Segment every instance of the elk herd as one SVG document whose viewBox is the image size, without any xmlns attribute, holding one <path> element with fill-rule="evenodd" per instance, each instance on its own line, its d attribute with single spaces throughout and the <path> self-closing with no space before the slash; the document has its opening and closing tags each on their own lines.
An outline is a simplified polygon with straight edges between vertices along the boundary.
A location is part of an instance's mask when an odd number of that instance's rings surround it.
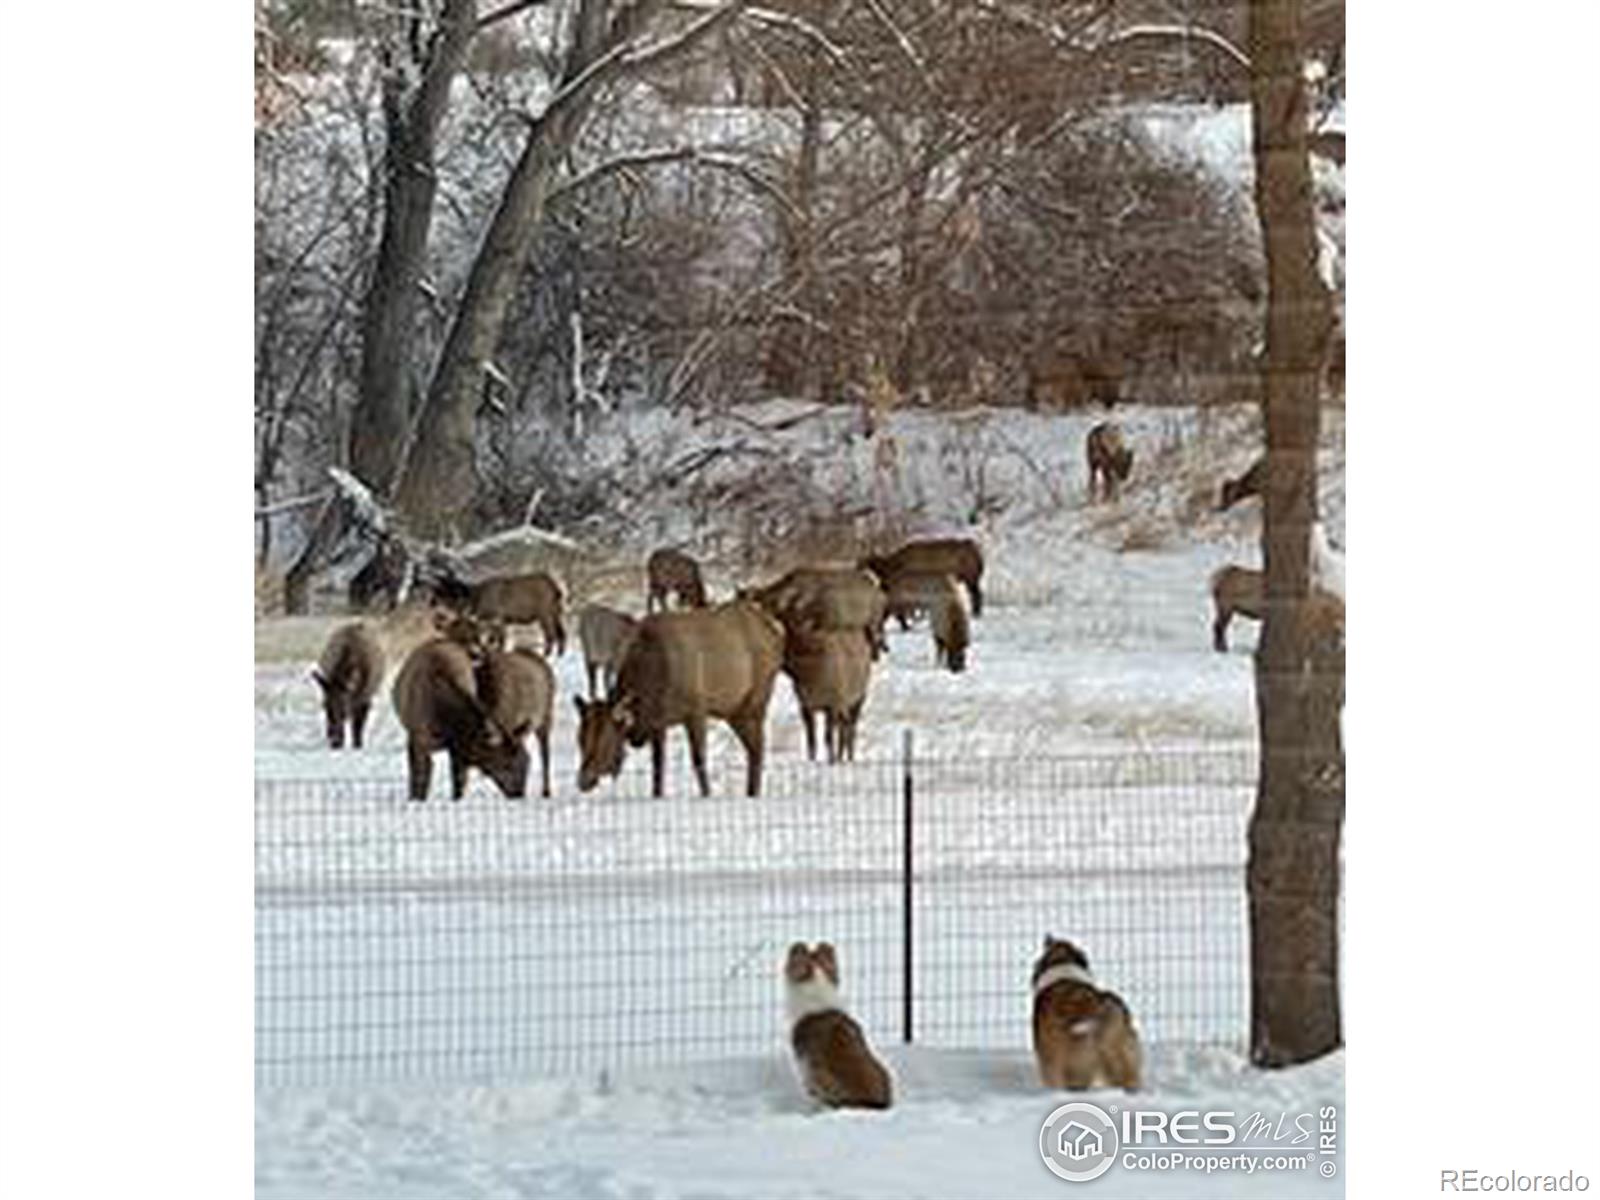
<svg viewBox="0 0 1600 1200">
<path fill-rule="evenodd" d="M 746 794 L 760 794 L 767 709 L 779 673 L 791 678 L 810 758 L 816 759 L 818 716 L 828 763 L 851 761 L 875 662 L 887 651 L 884 623 L 892 613 L 903 629 L 926 615 L 937 665 L 955 673 L 965 670 L 972 630 L 962 593 L 980 613 L 983 553 L 970 539 L 920 540 L 856 564 L 799 567 L 764 585 L 742 587 L 721 604 L 710 601 L 698 562 L 678 549 L 657 550 L 646 563 L 645 615 L 638 617 L 594 602 L 583 606 L 576 618 L 589 695 L 573 698 L 579 719 L 579 789 L 586 792 L 620 771 L 627 749 L 650 746 L 653 795 L 664 795 L 666 732 L 682 726 L 700 794 L 710 795 L 705 745 L 710 721 L 726 723 L 746 752 Z M 507 796 L 526 796 L 530 763 L 525 741 L 532 733 L 541 751 L 541 795 L 550 796 L 549 749 L 556 681 L 546 658 L 562 654 L 566 645 L 563 590 L 547 572 L 537 572 L 470 583 L 448 578 L 432 587 L 429 635 L 406 654 L 392 687 L 392 703 L 406 735 L 410 797 L 427 799 L 435 753 L 448 756 L 452 797 L 462 797 L 472 767 L 487 775 Z M 330 747 L 343 746 L 346 726 L 357 749 L 387 664 L 382 639 L 358 620 L 334 630 L 312 675 L 322 692 Z M 509 641 L 514 625 L 539 629 L 543 654 Z"/>
<path fill-rule="evenodd" d="M 699 792 L 708 796 L 707 729 L 713 719 L 732 730 L 746 756 L 746 794 L 760 794 L 767 708 L 779 673 L 790 678 L 810 760 L 818 756 L 817 723 L 822 720 L 822 751 L 830 764 L 852 760 L 875 665 L 887 651 L 885 624 L 892 617 L 903 631 L 925 617 L 937 666 L 957 674 L 966 670 L 973 620 L 983 613 L 983 553 L 971 538 L 920 539 L 852 564 L 800 566 L 765 584 L 742 586 L 720 603 L 711 602 L 699 563 L 677 548 L 658 549 L 647 558 L 643 617 L 591 602 L 576 614 L 588 695 L 573 698 L 578 715 L 579 789 L 586 792 L 620 771 L 628 748 L 650 747 L 653 796 L 664 795 L 666 732 L 683 727 Z M 540 747 L 542 796 L 550 796 L 549 742 L 557 682 L 546 658 L 562 655 L 567 645 L 563 590 L 549 573 L 536 572 L 468 582 L 448 577 L 432 586 L 429 636 L 405 655 L 392 687 L 392 703 L 406 734 L 410 797 L 426 799 L 434 753 L 448 755 L 452 795 L 459 800 L 472 767 L 484 772 L 507 796 L 525 796 L 530 764 L 525 742 L 531 733 Z M 357 620 L 333 631 L 311 676 L 322 691 L 329 747 L 361 746 L 370 710 L 387 668 L 384 646 L 368 625 Z M 1343 560 L 1316 522 L 1310 543 L 1311 590 L 1300 616 L 1318 632 L 1344 631 Z M 1262 571 L 1226 564 L 1211 576 L 1213 648 L 1225 653 L 1232 618 L 1265 616 L 1265 580 Z M 1116 424 L 1102 420 L 1086 436 L 1090 492 L 1112 500 L 1131 470 L 1133 452 Z M 1262 490 L 1265 459 L 1221 485 L 1219 512 Z M 538 628 L 544 656 L 523 645 L 510 645 L 509 629 Z"/>
</svg>

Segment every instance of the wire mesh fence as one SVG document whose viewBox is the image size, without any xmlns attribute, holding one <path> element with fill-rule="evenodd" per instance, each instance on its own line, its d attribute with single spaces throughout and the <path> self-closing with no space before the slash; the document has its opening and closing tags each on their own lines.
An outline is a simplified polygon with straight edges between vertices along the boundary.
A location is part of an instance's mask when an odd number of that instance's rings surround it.
<svg viewBox="0 0 1600 1200">
<path fill-rule="evenodd" d="M 399 780 L 256 782 L 256 1068 L 263 1085 L 417 1078 L 486 1082 L 770 1052 L 786 1038 L 778 965 L 793 940 L 831 940 L 839 949 L 846 1002 L 874 1038 L 966 1046 L 1027 1044 L 1030 963 L 1045 932 L 1071 937 L 1086 950 L 1098 976 L 1129 1000 L 1147 1040 L 1239 1040 L 1246 1007 L 1244 832 L 1254 787 L 1253 749 L 1027 759 L 890 757 L 841 766 L 769 765 L 761 799 L 745 799 L 725 776 L 714 798 L 651 799 L 637 775 L 597 799 L 508 801 L 485 793 L 415 805 Z"/>
</svg>

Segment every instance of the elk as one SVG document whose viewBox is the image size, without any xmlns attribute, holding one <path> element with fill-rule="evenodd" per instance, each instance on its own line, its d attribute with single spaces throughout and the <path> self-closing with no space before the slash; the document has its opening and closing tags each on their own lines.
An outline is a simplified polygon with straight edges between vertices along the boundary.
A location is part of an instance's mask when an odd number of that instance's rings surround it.
<svg viewBox="0 0 1600 1200">
<path fill-rule="evenodd" d="M 327 743 L 331 749 L 343 748 L 346 723 L 350 727 L 352 746 L 360 750 L 373 696 L 384 678 L 385 656 L 376 633 L 363 622 L 351 622 L 340 627 L 331 634 L 311 675 L 321 690 L 324 707 Z"/>
<path fill-rule="evenodd" d="M 743 746 L 747 758 L 746 794 L 759 796 L 763 760 L 765 715 L 783 655 L 784 628 L 756 604 L 738 600 L 717 607 L 646 615 L 618 671 L 615 687 L 604 700 L 574 699 L 579 716 L 579 791 L 589 792 L 601 778 L 619 773 L 628 746 L 651 746 L 652 794 L 658 798 L 664 794 L 665 740 L 668 729 L 682 724 L 688 738 L 692 763 L 702 797 L 710 794 L 706 763 L 707 721 L 714 717 L 727 723 Z"/>
<path fill-rule="evenodd" d="M 908 572 L 951 575 L 964 586 L 970 599 L 973 617 L 982 616 L 981 580 L 984 569 L 983 554 L 975 541 L 964 538 L 918 540 L 907 543 L 888 555 L 863 557 L 858 566 L 875 574 L 886 589 L 891 589 L 895 576 Z"/>
<path fill-rule="evenodd" d="M 1114 501 L 1119 484 L 1126 482 L 1130 472 L 1134 456 L 1133 450 L 1127 446 L 1120 425 L 1106 420 L 1097 424 L 1088 432 L 1085 442 L 1089 482 L 1088 492 L 1091 503 L 1096 497 L 1096 484 L 1098 478 L 1102 498 Z"/>
<path fill-rule="evenodd" d="M 517 748 L 522 748 L 529 733 L 533 734 L 539 747 L 541 764 L 541 795 L 547 799 L 551 796 L 549 750 L 549 740 L 553 717 L 556 682 L 554 672 L 546 661 L 527 648 L 520 646 L 510 651 L 488 650 L 474 672 L 480 699 L 490 721 L 506 733 Z"/>
<path fill-rule="evenodd" d="M 464 795 L 469 767 L 477 767 L 490 777 L 507 797 L 524 797 L 529 761 L 526 749 L 489 707 L 480 693 L 478 667 L 467 647 L 443 636 L 419 645 L 405 660 L 392 688 L 393 705 L 407 735 L 409 796 L 413 801 L 427 800 L 432 770 L 432 755 L 443 748 L 449 756 L 453 800 Z"/>
<path fill-rule="evenodd" d="M 947 667 L 953 674 L 965 670 L 967 650 L 970 644 L 970 624 L 956 581 L 950 575 L 921 572 L 905 572 L 895 577 L 889 588 L 888 607 L 890 612 L 900 614 L 925 611 L 929 614 L 936 664 Z"/>
<path fill-rule="evenodd" d="M 808 760 L 816 759 L 815 716 L 820 711 L 824 714 L 826 751 L 830 764 L 854 759 L 856 728 L 868 688 L 873 654 L 869 642 L 860 630 L 791 630 L 784 643 L 783 671 L 791 677 L 805 732 Z"/>
<path fill-rule="evenodd" d="M 592 700 L 600 694 L 598 684 L 603 677 L 607 691 L 614 686 L 621 663 L 638 633 L 639 621 L 633 617 L 598 604 L 589 604 L 579 614 L 579 635 L 586 667 L 589 695 Z"/>
<path fill-rule="evenodd" d="M 676 596 L 680 605 L 702 609 L 708 603 L 699 565 L 691 556 L 672 548 L 661 548 L 654 551 L 646 562 L 647 581 L 646 614 L 658 607 L 665 611 L 669 605 L 669 597 Z"/>
<path fill-rule="evenodd" d="M 1235 614 L 1260 621 L 1265 616 L 1265 572 L 1233 565 L 1224 565 L 1210 577 L 1214 616 L 1212 630 L 1214 650 L 1225 653 L 1228 649 L 1226 631 Z M 1311 594 L 1303 601 L 1301 619 L 1320 626 L 1336 624 L 1343 630 L 1344 597 L 1325 583 L 1313 578 Z"/>
<path fill-rule="evenodd" d="M 436 598 L 441 602 L 489 622 L 497 621 L 506 626 L 536 624 L 541 629 L 546 654 L 559 656 L 565 650 L 565 631 L 562 621 L 563 599 L 561 587 L 551 575 L 542 571 L 523 575 L 492 577 L 474 585 L 452 580 L 441 584 L 436 591 Z"/>
<path fill-rule="evenodd" d="M 738 594 L 740 598 L 754 601 L 778 619 L 788 631 L 796 629 L 859 631 L 864 633 L 875 657 L 886 648 L 883 631 L 887 599 L 873 576 L 863 571 L 847 568 L 803 567 L 794 569 L 766 587 L 741 589 Z"/>
</svg>

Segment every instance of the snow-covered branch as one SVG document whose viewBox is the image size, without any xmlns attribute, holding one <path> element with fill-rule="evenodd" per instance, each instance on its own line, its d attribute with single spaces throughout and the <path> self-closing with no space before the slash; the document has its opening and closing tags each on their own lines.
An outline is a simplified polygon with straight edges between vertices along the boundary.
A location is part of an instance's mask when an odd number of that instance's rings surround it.
<svg viewBox="0 0 1600 1200">
<path fill-rule="evenodd" d="M 1107 53 L 1135 41 L 1162 40 L 1197 41 L 1217 49 L 1247 72 L 1250 67 L 1250 60 L 1244 53 L 1226 38 L 1212 30 L 1197 25 L 1136 25 L 1119 30 L 1109 36 L 1099 49 L 1098 53 Z"/>
</svg>

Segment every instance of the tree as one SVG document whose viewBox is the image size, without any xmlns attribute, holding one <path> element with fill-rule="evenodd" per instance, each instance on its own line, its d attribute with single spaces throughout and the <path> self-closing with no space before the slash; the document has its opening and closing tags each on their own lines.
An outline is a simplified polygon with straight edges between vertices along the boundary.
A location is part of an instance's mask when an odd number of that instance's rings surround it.
<svg viewBox="0 0 1600 1200">
<path fill-rule="evenodd" d="M 410 418 L 410 355 L 437 189 L 436 139 L 448 106 L 450 85 L 462 65 L 476 27 L 476 0 L 446 0 L 435 29 L 425 29 L 421 9 L 396 10 L 385 18 L 389 27 L 380 45 L 384 131 L 382 232 L 363 309 L 361 395 L 352 419 L 349 462 L 353 473 L 384 496 L 396 479 Z"/>
<path fill-rule="evenodd" d="M 677 55 L 714 30 L 742 6 L 742 0 L 699 11 L 686 26 L 662 30 L 672 7 L 664 0 L 640 0 L 632 5 L 614 0 L 578 0 L 553 96 L 541 113 L 528 119 L 527 136 L 473 264 L 425 399 L 394 496 L 397 509 L 413 534 L 435 539 L 459 532 L 478 489 L 474 431 L 484 383 L 521 270 L 545 222 L 549 199 L 603 86 L 620 76 L 645 69 Z M 653 32 L 658 40 L 644 43 Z"/>
<path fill-rule="evenodd" d="M 1251 1057 L 1260 1066 L 1279 1066 L 1306 1061 L 1342 1045 L 1338 966 L 1339 855 L 1344 809 L 1344 761 L 1338 726 L 1343 692 L 1342 616 L 1336 628 L 1314 618 L 1319 608 L 1308 604 L 1310 527 L 1317 514 L 1315 455 L 1319 429 L 1319 372 L 1333 327 L 1329 294 L 1318 272 L 1316 230 L 1307 142 L 1308 104 L 1302 69 L 1300 0 L 1251 0 L 1249 42 L 1256 198 L 1267 262 L 1267 323 L 1263 378 L 1267 457 L 1263 541 L 1267 591 L 1264 627 L 1254 664 L 1261 753 L 1258 793 L 1249 831 L 1248 891 L 1251 928 Z"/>
</svg>

